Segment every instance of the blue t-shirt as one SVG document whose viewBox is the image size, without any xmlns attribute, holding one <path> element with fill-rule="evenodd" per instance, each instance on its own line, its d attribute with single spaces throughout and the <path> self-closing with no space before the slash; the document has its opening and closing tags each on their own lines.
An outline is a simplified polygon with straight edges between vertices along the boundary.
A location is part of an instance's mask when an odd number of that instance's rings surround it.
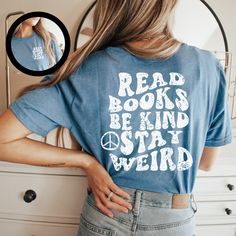
<svg viewBox="0 0 236 236">
<path fill-rule="evenodd" d="M 183 43 L 179 50 L 173 56 L 166 60 L 160 59 L 144 59 L 131 54 L 123 48 L 110 46 L 92 53 L 69 78 L 51 87 L 38 89 L 29 92 L 12 103 L 10 107 L 22 123 L 33 132 L 43 136 L 56 127 L 63 126 L 69 129 L 86 152 L 96 157 L 109 173 L 115 183 L 121 186 L 141 189 L 155 192 L 192 193 L 201 155 L 205 146 L 222 146 L 232 142 L 232 126 L 227 102 L 226 79 L 223 68 L 215 56 L 211 52 Z"/>
<path fill-rule="evenodd" d="M 37 71 L 41 71 L 46 70 L 52 67 L 50 64 L 49 56 L 45 50 L 45 45 L 42 37 L 40 37 L 34 30 L 30 37 L 19 38 L 15 36 L 12 37 L 11 44 L 12 52 L 16 60 L 24 67 L 31 70 Z M 56 63 L 59 61 L 62 55 L 62 52 L 59 47 L 56 41 L 55 40 L 51 40 L 51 45 L 53 53 L 54 54 Z"/>
</svg>

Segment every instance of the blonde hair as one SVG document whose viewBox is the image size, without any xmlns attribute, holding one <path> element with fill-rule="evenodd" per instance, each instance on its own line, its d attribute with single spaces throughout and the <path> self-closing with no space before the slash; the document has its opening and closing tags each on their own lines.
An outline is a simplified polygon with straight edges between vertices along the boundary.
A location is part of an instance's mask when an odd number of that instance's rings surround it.
<svg viewBox="0 0 236 236">
<path fill-rule="evenodd" d="M 34 32 L 35 32 L 43 39 L 45 47 L 45 50 L 49 58 L 50 67 L 56 64 L 56 61 L 54 53 L 51 44 L 52 46 L 51 41 L 54 40 L 56 41 L 56 37 L 50 32 L 45 28 L 42 18 L 41 17 L 35 26 L 32 26 Z M 19 24 L 14 33 L 15 36 L 20 37 L 24 22 L 21 22 L 23 23 Z"/>
<path fill-rule="evenodd" d="M 21 91 L 19 96 L 30 90 L 52 86 L 69 77 L 91 53 L 109 46 L 121 46 L 129 52 L 134 55 L 145 58 L 167 58 L 173 55 L 179 48 L 181 42 L 174 38 L 170 27 L 169 20 L 172 15 L 173 10 L 178 0 L 101 0 L 97 0 L 93 18 L 93 33 L 91 38 L 85 44 L 70 55 L 64 64 L 55 74 L 54 78 L 51 80 L 47 80 L 38 84 L 34 84 L 26 87 Z M 155 38 L 155 42 L 159 42 L 160 46 L 150 45 L 138 48 L 132 45 L 128 45 L 126 42 L 142 40 L 146 38 Z"/>
</svg>

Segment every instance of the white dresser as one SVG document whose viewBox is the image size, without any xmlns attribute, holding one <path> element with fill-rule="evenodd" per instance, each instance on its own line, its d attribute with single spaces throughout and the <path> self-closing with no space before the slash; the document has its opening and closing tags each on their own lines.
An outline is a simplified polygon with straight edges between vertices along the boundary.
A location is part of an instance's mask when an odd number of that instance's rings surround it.
<svg viewBox="0 0 236 236">
<path fill-rule="evenodd" d="M 77 168 L 48 168 L 31 166 L 4 162 L 0 162 L 0 187 L 1 191 L 0 196 L 0 236 L 76 236 L 78 229 L 80 212 L 86 195 L 87 179 L 83 171 Z"/>
<path fill-rule="evenodd" d="M 222 147 L 221 155 L 218 157 L 212 170 L 208 172 L 203 171 L 199 170 L 198 175 L 195 186 L 193 191 L 197 205 L 196 219 L 197 229 L 197 236 L 236 236 L 236 128 L 233 131 L 234 138 L 232 143 L 226 146 Z"/>
<path fill-rule="evenodd" d="M 87 179 L 84 172 L 78 168 L 49 168 L 3 162 L 0 162 L 0 187 L 1 191 L 0 198 L 0 236 L 76 236 L 78 231 L 80 214 L 86 194 Z M 199 170 L 195 186 L 194 194 L 198 209 L 196 214 L 197 236 L 236 236 L 236 160 L 234 151 L 236 147 L 236 130 L 234 130 L 235 142 L 222 148 L 221 156 L 217 160 L 213 168 L 210 172 L 206 172 Z"/>
</svg>

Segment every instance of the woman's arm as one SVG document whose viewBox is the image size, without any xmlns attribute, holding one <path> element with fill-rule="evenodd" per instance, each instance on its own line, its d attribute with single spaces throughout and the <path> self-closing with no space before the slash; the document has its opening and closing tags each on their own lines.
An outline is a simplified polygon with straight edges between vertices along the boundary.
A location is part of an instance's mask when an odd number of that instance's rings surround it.
<svg viewBox="0 0 236 236">
<path fill-rule="evenodd" d="M 77 150 L 68 149 L 54 146 L 34 140 L 25 137 L 31 133 L 15 116 L 9 108 L 0 116 L 0 161 L 4 161 L 11 162 L 34 165 L 38 166 L 71 167 L 79 167 L 83 169 L 87 168 L 88 166 L 94 159 L 93 157 L 81 151 Z"/>
<path fill-rule="evenodd" d="M 128 207 L 129 208 L 133 206 L 123 198 L 129 198 L 129 194 L 115 184 L 110 176 L 101 164 L 93 157 L 81 151 L 58 147 L 27 138 L 26 136 L 31 133 L 15 116 L 9 108 L 0 117 L 0 161 L 4 161 L 41 166 L 58 167 L 79 167 L 84 170 L 88 178 L 89 185 L 94 195 L 96 202 L 98 208 L 112 218 L 112 213 L 111 209 L 115 209 L 120 211 L 127 212 Z M 115 194 L 113 196 L 112 201 L 108 200 L 105 193 L 109 194 L 112 190 Z"/>
<path fill-rule="evenodd" d="M 216 159 L 219 155 L 220 147 L 205 147 L 203 151 L 202 156 L 200 160 L 199 169 L 203 170 L 204 171 L 210 171 L 214 164 Z"/>
</svg>

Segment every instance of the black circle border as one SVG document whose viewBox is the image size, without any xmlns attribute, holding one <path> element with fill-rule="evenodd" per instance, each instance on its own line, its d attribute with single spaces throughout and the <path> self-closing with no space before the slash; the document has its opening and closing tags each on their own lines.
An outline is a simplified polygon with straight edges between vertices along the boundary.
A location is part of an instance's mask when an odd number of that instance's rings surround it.
<svg viewBox="0 0 236 236">
<path fill-rule="evenodd" d="M 224 42 L 225 52 L 229 52 L 229 49 L 227 37 L 223 26 L 218 16 L 211 6 L 204 0 L 200 0 L 208 9 L 211 12 L 215 19 L 218 24 L 219 27 L 222 34 L 222 35 Z"/>
<path fill-rule="evenodd" d="M 33 11 L 35 12 L 30 12 L 25 14 L 20 17 L 15 21 L 14 22 L 9 29 L 6 38 L 6 43 L 5 41 L 6 51 L 8 56 L 14 66 L 21 71 L 26 74 L 34 76 L 43 76 L 54 73 L 57 70 L 63 65 L 69 55 L 71 42 L 69 33 L 67 29 L 61 20 L 60 20 L 55 16 L 49 13 L 40 11 Z M 62 32 L 64 36 L 65 42 L 65 48 L 62 56 L 58 62 L 55 65 L 48 69 L 41 71 L 37 71 L 28 69 L 22 66 L 15 58 L 12 51 L 11 46 L 11 39 L 14 32 L 17 26 L 25 20 L 33 17 L 43 17 L 48 19 L 51 20 L 58 25 Z"/>
</svg>

